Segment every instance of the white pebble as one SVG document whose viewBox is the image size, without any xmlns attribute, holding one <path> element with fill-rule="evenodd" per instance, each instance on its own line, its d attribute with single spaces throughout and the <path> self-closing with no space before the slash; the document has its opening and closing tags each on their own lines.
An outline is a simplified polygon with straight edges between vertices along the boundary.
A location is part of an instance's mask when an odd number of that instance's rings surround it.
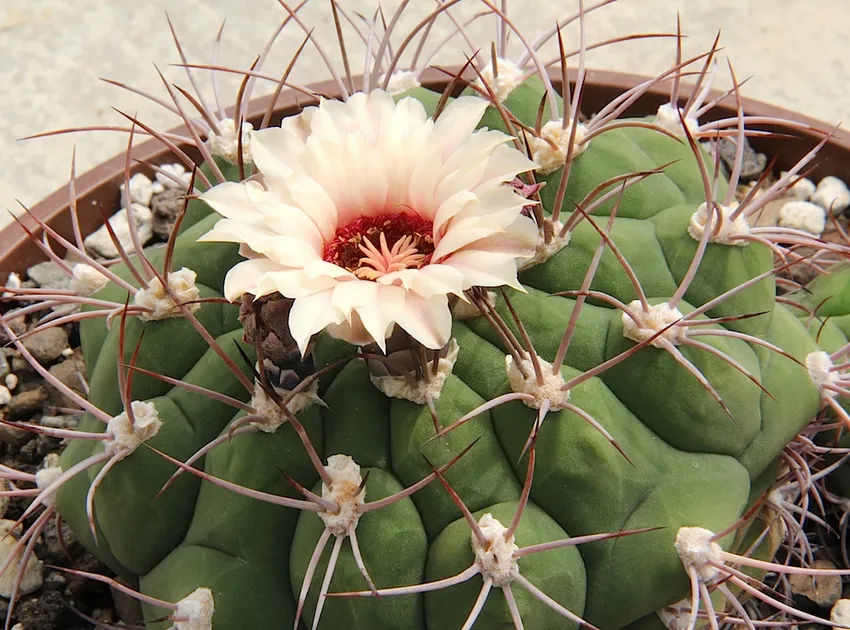
<svg viewBox="0 0 850 630">
<path fill-rule="evenodd" d="M 806 201 L 810 200 L 816 189 L 814 182 L 806 178 L 801 178 L 788 188 L 789 194 L 798 200 Z M 780 177 L 783 177 L 788 173 L 784 171 L 780 173 Z"/>
<path fill-rule="evenodd" d="M 84 242 L 86 248 L 97 254 L 107 258 L 116 258 L 119 254 L 106 227 L 103 226 L 87 237 Z M 126 209 L 122 209 L 109 218 L 109 222 L 119 242 L 128 253 L 135 252 L 130 232 Z M 134 218 L 139 238 L 143 246 L 153 237 L 152 221 L 153 217 L 152 211 L 147 207 L 137 203 L 132 204 Z"/>
<path fill-rule="evenodd" d="M 811 196 L 811 201 L 828 210 L 832 210 L 836 214 L 844 211 L 850 204 L 850 190 L 842 180 L 836 177 L 829 176 L 822 179 L 817 186 L 815 193 Z"/>
<path fill-rule="evenodd" d="M 11 401 L 12 397 L 10 390 L 5 386 L 0 386 L 0 405 L 7 405 Z"/>
<path fill-rule="evenodd" d="M 17 542 L 15 536 L 20 536 L 21 528 L 12 520 L 2 520 L 0 524 L 0 530 L 4 534 L 0 541 L 0 562 L 5 563 L 14 553 L 14 558 L 7 569 L 0 577 L 0 596 L 7 598 L 11 596 L 14 585 L 21 571 L 20 562 L 22 549 L 15 549 Z M 41 587 L 43 580 L 43 563 L 32 552 L 23 568 L 23 573 L 18 590 L 19 596 L 30 593 Z M 11 532 L 12 536 L 6 535 Z"/>
<path fill-rule="evenodd" d="M 19 275 L 14 272 L 9 273 L 5 283 L 5 286 L 10 289 L 19 289 L 21 286 L 21 279 Z M 16 294 L 11 291 L 4 291 L 0 296 L 1 298 L 12 297 Z"/>
<path fill-rule="evenodd" d="M 141 204 L 145 206 L 149 206 L 153 192 L 152 188 L 153 182 L 145 175 L 141 173 L 137 173 L 131 177 L 129 181 L 130 195 L 130 201 Z M 124 196 L 124 183 L 119 186 L 122 196 L 122 204 L 125 203 Z"/>
<path fill-rule="evenodd" d="M 801 230 L 819 237 L 824 231 L 826 224 L 826 216 L 822 207 L 813 203 L 805 201 L 790 201 L 780 208 L 778 226 Z"/>
<path fill-rule="evenodd" d="M 17 386 L 19 382 L 17 375 L 11 373 L 5 376 L 5 386 L 9 391 L 14 390 Z"/>
<path fill-rule="evenodd" d="M 832 608 L 829 620 L 841 627 L 836 630 L 846 630 L 850 625 L 850 599 L 839 599 Z"/>
<path fill-rule="evenodd" d="M 170 188 L 176 188 L 185 189 L 188 185 L 191 175 L 186 170 L 182 164 L 176 163 L 160 165 L 161 172 L 157 172 L 155 176 L 157 181 L 163 189 Z M 167 176 L 170 175 L 178 179 L 179 183 Z"/>
</svg>

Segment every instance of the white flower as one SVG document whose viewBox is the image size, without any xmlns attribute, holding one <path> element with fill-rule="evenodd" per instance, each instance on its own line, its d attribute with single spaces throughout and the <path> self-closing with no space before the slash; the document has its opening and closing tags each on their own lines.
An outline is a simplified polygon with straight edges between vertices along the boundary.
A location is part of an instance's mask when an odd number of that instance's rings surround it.
<svg viewBox="0 0 850 630">
<path fill-rule="evenodd" d="M 527 201 L 505 183 L 536 165 L 506 143 L 510 138 L 499 131 L 474 130 L 488 104 L 482 99 L 466 96 L 453 101 L 435 121 L 428 119 L 422 104 L 410 97 L 396 103 L 388 93 L 378 90 L 355 94 L 346 103 L 326 100 L 296 117 L 285 119 L 282 126 L 252 133 L 252 152 L 260 177 L 252 181 L 220 184 L 201 197 L 225 217 L 201 240 L 237 242 L 248 259 L 227 272 L 224 291 L 230 301 L 248 292 L 258 297 L 278 292 L 294 301 L 289 320 L 290 332 L 304 353 L 312 335 L 326 328 L 335 336 L 357 344 L 376 342 L 382 347 L 396 324 L 429 349 L 442 348 L 450 339 L 451 321 L 448 294 L 459 295 L 473 286 L 493 287 L 507 285 L 522 289 L 517 280 L 517 259 L 533 255 L 538 231 L 532 220 L 520 214 Z"/>
</svg>

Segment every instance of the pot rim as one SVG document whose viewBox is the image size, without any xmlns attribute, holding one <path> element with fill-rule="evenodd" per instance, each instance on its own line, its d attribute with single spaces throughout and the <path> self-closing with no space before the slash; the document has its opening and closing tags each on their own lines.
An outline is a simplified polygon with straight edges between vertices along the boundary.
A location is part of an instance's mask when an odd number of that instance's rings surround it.
<svg viewBox="0 0 850 630">
<path fill-rule="evenodd" d="M 747 115 L 791 120 L 807 125 L 811 129 L 791 131 L 794 137 L 752 138 L 751 143 L 756 150 L 777 158 L 776 169 L 785 170 L 795 163 L 829 132 L 831 126 L 800 113 L 752 99 L 742 98 L 743 108 Z M 97 209 L 99 204 L 106 208 L 114 208 L 118 186 L 123 179 L 126 154 L 121 153 L 76 177 L 77 204 L 80 211 L 80 229 L 85 236 L 103 224 L 103 217 Z M 16 221 L 0 230 L 0 278 L 6 279 L 9 272 L 22 274 L 32 265 L 44 259 L 43 253 Z M 643 75 L 590 69 L 586 75 L 582 105 L 583 112 L 594 112 L 625 91 L 651 78 Z M 816 178 L 834 175 L 850 182 L 850 131 L 837 128 L 820 153 L 810 175 Z M 29 212 L 65 237 L 71 239 L 68 184 L 61 187 L 30 208 Z M 132 155 L 136 163 L 131 169 L 132 173 L 154 174 L 150 164 L 158 165 L 176 161 L 169 149 L 152 138 L 132 148 Z M 659 105 L 669 101 L 669 89 L 663 82 L 652 87 L 623 114 L 630 116 L 641 116 L 653 114 Z M 303 94 L 290 89 L 279 93 L 270 124 L 275 125 L 284 117 L 297 113 L 303 106 Z M 445 70 L 427 69 L 420 78 L 423 87 L 440 90 L 449 83 L 449 72 L 460 68 Z M 246 108 L 246 120 L 256 125 L 271 104 L 273 95 L 253 98 Z M 704 118 L 708 121 L 736 115 L 735 98 L 730 95 L 720 101 Z M 328 80 L 307 86 L 316 93 L 333 96 L 338 90 L 335 81 Z M 41 231 L 35 219 L 25 214 L 18 218 L 35 235 Z M 553 84 L 560 92 L 561 82 L 560 71 L 552 69 L 549 74 Z M 756 125 L 760 129 L 788 133 L 788 129 L 778 125 Z M 200 160 L 200 154 L 190 147 L 181 146 L 194 160 Z M 169 131 L 183 136 L 188 133 L 184 124 Z M 723 92 L 715 90 L 710 93 L 708 100 L 720 97 Z M 570 71 L 570 83 L 575 84 L 576 72 Z M 232 107 L 227 114 L 234 115 Z"/>
</svg>

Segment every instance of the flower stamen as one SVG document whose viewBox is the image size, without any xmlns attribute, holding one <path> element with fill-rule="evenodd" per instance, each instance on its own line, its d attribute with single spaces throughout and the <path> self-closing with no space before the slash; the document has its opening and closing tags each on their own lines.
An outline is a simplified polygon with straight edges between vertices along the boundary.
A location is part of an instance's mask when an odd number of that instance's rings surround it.
<svg viewBox="0 0 850 630">
<path fill-rule="evenodd" d="M 379 239 L 381 247 L 380 252 L 367 237 L 362 238 L 366 246 L 362 244 L 358 247 L 366 256 L 360 259 L 360 267 L 354 272 L 358 277 L 370 280 L 374 280 L 389 273 L 409 268 L 420 268 L 428 256 L 418 253 L 419 238 L 407 234 L 395 242 L 391 250 L 388 246 L 385 233 L 381 231 Z M 373 268 L 366 268 L 361 265 L 367 265 Z"/>
<path fill-rule="evenodd" d="M 385 214 L 375 217 L 363 217 L 338 230 L 334 238 L 325 248 L 323 255 L 324 260 L 344 268 L 364 280 L 376 280 L 385 275 L 406 269 L 418 269 L 428 264 L 434 249 L 431 222 L 406 214 Z"/>
</svg>

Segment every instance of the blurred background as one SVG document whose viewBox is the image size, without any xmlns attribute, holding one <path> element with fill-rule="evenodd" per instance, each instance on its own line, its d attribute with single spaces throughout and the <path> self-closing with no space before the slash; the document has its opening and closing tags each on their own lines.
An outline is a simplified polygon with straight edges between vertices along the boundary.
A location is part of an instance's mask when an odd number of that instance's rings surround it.
<svg viewBox="0 0 850 630">
<path fill-rule="evenodd" d="M 247 69 L 286 13 L 276 0 L 253 0 L 243 3 L 215 0 L 0 0 L 0 226 L 9 220 L 8 211 L 19 207 L 16 199 L 29 206 L 67 182 L 72 148 L 76 145 L 78 174 L 118 153 L 126 147 L 126 134 L 96 132 L 22 141 L 22 137 L 53 129 L 90 125 L 124 125 L 114 107 L 164 131 L 180 121 L 156 103 L 102 82 L 99 78 L 117 79 L 159 97 L 168 98 L 154 64 L 172 81 L 189 89 L 185 71 L 171 65 L 180 61 L 165 18 L 168 12 L 191 63 L 210 63 L 216 32 L 225 20 L 219 64 Z M 717 87 L 731 86 L 724 58 L 728 55 L 740 80 L 751 76 L 742 93 L 833 123 L 850 120 L 850 0 L 620 0 L 587 15 L 587 42 L 592 43 L 632 33 L 675 33 L 677 11 L 681 17 L 686 57 L 708 50 L 717 31 L 721 29 L 721 63 Z M 588 53 L 588 67 L 655 75 L 670 66 L 676 46 L 673 38 L 613 44 Z M 555 20 L 577 10 L 577 0 L 508 0 L 508 11 L 515 23 L 531 39 L 554 24 Z M 298 15 L 316 31 L 342 74 L 329 0 L 310 0 Z M 290 24 L 276 44 L 263 70 L 279 76 L 304 35 Z M 329 78 L 329 72 L 314 48 L 308 45 L 290 80 L 303 83 Z M 399 22 L 400 31 L 407 31 L 436 5 L 430 0 L 412 0 Z M 495 30 L 493 17 L 479 19 L 468 27 L 477 42 L 488 42 Z M 345 11 L 372 16 L 379 3 L 375 0 L 338 0 Z M 462 0 L 453 13 L 462 21 L 487 8 L 478 0 Z M 454 55 L 439 54 L 434 61 L 449 64 L 463 63 L 460 38 L 452 40 Z M 222 101 L 232 104 L 240 81 L 233 78 L 220 82 Z M 363 63 L 353 30 L 346 31 L 355 74 Z M 444 16 L 432 31 L 432 47 L 454 28 Z M 567 50 L 579 47 L 578 30 L 575 24 L 563 31 Z M 398 5 L 399 0 L 380 2 L 388 17 Z M 198 73 L 201 86 L 211 96 L 208 73 Z M 258 82 L 254 94 L 266 93 L 274 87 Z M 515 59 L 520 49 L 514 37 L 511 50 Z"/>
</svg>

